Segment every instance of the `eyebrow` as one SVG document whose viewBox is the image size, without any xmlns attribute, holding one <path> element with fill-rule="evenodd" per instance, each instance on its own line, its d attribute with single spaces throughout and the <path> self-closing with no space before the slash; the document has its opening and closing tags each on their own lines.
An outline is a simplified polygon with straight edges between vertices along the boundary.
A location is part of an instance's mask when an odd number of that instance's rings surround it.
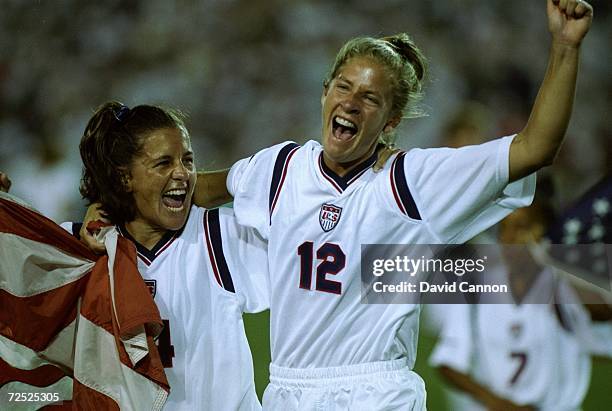
<svg viewBox="0 0 612 411">
<path fill-rule="evenodd" d="M 160 155 L 162 156 L 152 158 L 151 161 L 156 162 L 164 160 L 171 160 L 173 156 L 169 155 L 165 154 L 166 155 Z M 190 150 L 190 151 L 185 152 L 182 157 L 191 156 L 193 156 L 193 151 Z"/>
<path fill-rule="evenodd" d="M 343 74 L 339 74 L 337 79 L 339 80 L 337 81 L 342 81 L 347 83 L 351 85 L 354 84 L 351 81 L 346 78 L 341 75 Z"/>
<path fill-rule="evenodd" d="M 376 97 L 380 99 L 381 97 L 382 99 L 382 94 L 372 90 L 366 90 L 362 93 L 364 94 Z M 337 78 L 338 81 L 342 81 L 352 86 L 353 84 L 354 83 L 341 75 L 343 74 L 339 74 Z"/>
</svg>

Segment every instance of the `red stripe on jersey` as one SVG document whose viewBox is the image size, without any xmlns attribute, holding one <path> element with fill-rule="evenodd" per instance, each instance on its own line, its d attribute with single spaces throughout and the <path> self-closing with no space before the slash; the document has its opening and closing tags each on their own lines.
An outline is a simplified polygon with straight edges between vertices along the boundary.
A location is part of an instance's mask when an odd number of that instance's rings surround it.
<svg viewBox="0 0 612 411">
<path fill-rule="evenodd" d="M 351 184 L 367 171 L 370 168 L 366 168 L 360 172 L 347 182 L 347 185 L 349 185 Z"/>
<path fill-rule="evenodd" d="M 329 181 L 336 190 L 340 193 L 344 192 L 343 191 L 341 187 L 329 176 L 327 175 L 322 166 L 322 155 L 320 155 L 319 158 L 319 168 L 324 178 Z"/>
<path fill-rule="evenodd" d="M 209 256 L 213 270 L 215 278 L 219 285 L 223 288 L 225 287 L 222 283 L 214 252 L 211 244 L 209 228 L 208 217 L 209 211 L 207 210 L 204 217 L 205 230 L 205 237 Z"/>
<path fill-rule="evenodd" d="M 151 262 L 145 255 L 139 252 L 138 251 L 137 255 L 143 262 L 144 263 L 148 266 L 150 266 Z"/>
<path fill-rule="evenodd" d="M 165 250 L 176 240 L 178 232 L 174 234 L 170 240 L 155 253 L 156 256 L 160 255 L 164 250 Z"/>
<path fill-rule="evenodd" d="M 270 220 L 271 218 L 276 204 L 284 183 L 288 168 L 288 165 L 292 157 L 295 153 L 295 152 L 301 147 L 297 146 L 288 154 L 287 158 L 284 163 L 282 173 L 281 179 L 275 194 L 270 211 Z"/>
<path fill-rule="evenodd" d="M 407 215 L 407 212 L 404 206 L 399 197 L 398 192 L 396 185 L 395 178 L 395 170 L 397 161 L 399 157 L 399 155 L 394 159 L 390 172 L 390 180 L 393 194 L 397 204 L 403 214 Z"/>
</svg>

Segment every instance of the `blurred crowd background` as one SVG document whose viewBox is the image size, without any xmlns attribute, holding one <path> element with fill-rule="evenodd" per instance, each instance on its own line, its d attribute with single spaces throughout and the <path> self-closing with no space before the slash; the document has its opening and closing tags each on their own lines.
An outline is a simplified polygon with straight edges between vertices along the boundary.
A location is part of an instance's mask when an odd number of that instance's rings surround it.
<svg viewBox="0 0 612 411">
<path fill-rule="evenodd" d="M 398 145 L 405 148 L 471 144 L 520 131 L 526 120 L 544 73 L 550 44 L 544 0 L 516 0 L 512 2 L 481 0 L 412 1 L 404 0 L 204 0 L 198 1 L 142 0 L 109 0 L 102 2 L 78 0 L 31 1 L 0 0 L 0 170 L 8 173 L 14 183 L 11 192 L 23 198 L 57 222 L 81 219 L 85 205 L 78 192 L 81 169 L 78 145 L 86 124 L 96 107 L 113 98 L 131 106 L 139 104 L 161 104 L 180 109 L 189 115 L 188 123 L 199 169 L 220 169 L 267 146 L 285 140 L 303 141 L 319 138 L 321 84 L 339 48 L 351 37 L 362 35 L 381 36 L 403 31 L 410 33 L 429 60 L 430 68 L 423 105 L 428 116 L 405 120 L 399 132 Z M 611 73 L 612 6 L 609 0 L 592 0 L 595 10 L 595 22 L 583 46 L 575 108 L 566 143 L 552 172 L 557 188 L 556 205 L 561 210 L 612 170 Z M 254 355 L 259 393 L 267 381 L 268 352 L 267 313 L 246 322 Z M 417 368 L 428 384 L 430 409 L 441 409 L 437 375 L 425 365 L 434 338 L 423 332 Z M 608 392 L 611 368 L 595 369 L 592 382 L 599 385 L 599 393 Z M 597 396 L 584 409 L 601 409 L 598 404 L 611 404 Z"/>
<path fill-rule="evenodd" d="M 82 132 L 95 107 L 112 98 L 130 105 L 157 103 L 181 109 L 190 115 L 188 122 L 200 168 L 214 169 L 230 166 L 233 161 L 279 141 L 318 139 L 320 132 L 320 99 L 323 79 L 340 45 L 355 35 L 379 36 L 404 31 L 410 33 L 429 59 L 430 68 L 424 104 L 428 116 L 404 121 L 398 140 L 402 147 L 446 145 L 458 126 L 467 131 L 466 143 L 517 132 L 524 124 L 545 69 L 549 46 L 544 1 L 518 0 L 511 2 L 475 0 L 416 1 L 396 0 L 323 1 L 319 0 L 223 0 L 179 1 L 159 0 L 94 2 L 81 0 L 32 1 L 1 0 L 0 31 L 0 169 L 7 171 L 14 183 L 12 192 L 24 198 L 56 221 L 80 218 L 84 205 L 78 193 L 80 166 L 78 145 Z M 609 170 L 611 162 L 610 98 L 612 87 L 609 53 L 612 36 L 612 8 L 607 0 L 594 0 L 595 23 L 584 45 L 576 103 L 568 138 L 554 171 L 558 186 L 560 207 L 572 201 Z"/>
</svg>

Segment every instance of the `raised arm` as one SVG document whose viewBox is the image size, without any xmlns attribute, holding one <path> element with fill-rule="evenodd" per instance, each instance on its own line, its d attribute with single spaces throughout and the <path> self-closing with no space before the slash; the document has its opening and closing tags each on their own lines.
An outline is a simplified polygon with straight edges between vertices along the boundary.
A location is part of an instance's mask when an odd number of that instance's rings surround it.
<svg viewBox="0 0 612 411">
<path fill-rule="evenodd" d="M 228 175 L 229 169 L 223 169 L 225 170 L 211 171 L 201 171 L 197 173 L 197 180 L 192 202 L 199 207 L 212 208 L 231 202 L 233 199 L 227 190 L 226 181 Z"/>
<path fill-rule="evenodd" d="M 510 181 L 516 180 L 552 163 L 562 143 L 570 118 L 573 104 L 581 43 L 591 25 L 594 9 L 584 0 L 547 0 L 548 28 L 552 36 L 552 42 L 547 70 L 526 126 L 515 138 L 510 149 Z"/>
</svg>

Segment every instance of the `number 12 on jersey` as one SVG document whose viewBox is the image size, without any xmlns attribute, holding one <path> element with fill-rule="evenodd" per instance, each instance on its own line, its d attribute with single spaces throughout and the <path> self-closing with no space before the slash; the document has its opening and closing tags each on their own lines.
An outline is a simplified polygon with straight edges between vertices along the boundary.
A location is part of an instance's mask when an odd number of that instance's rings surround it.
<svg viewBox="0 0 612 411">
<path fill-rule="evenodd" d="M 316 250 L 316 258 L 320 261 L 316 268 L 315 290 L 329 293 L 338 294 L 342 294 L 342 283 L 326 278 L 327 275 L 336 275 L 345 267 L 346 257 L 339 245 L 331 243 L 325 243 Z M 297 253 L 300 258 L 300 276 L 299 287 L 306 290 L 312 290 L 314 246 L 312 241 L 307 241 L 298 246 Z"/>
</svg>

